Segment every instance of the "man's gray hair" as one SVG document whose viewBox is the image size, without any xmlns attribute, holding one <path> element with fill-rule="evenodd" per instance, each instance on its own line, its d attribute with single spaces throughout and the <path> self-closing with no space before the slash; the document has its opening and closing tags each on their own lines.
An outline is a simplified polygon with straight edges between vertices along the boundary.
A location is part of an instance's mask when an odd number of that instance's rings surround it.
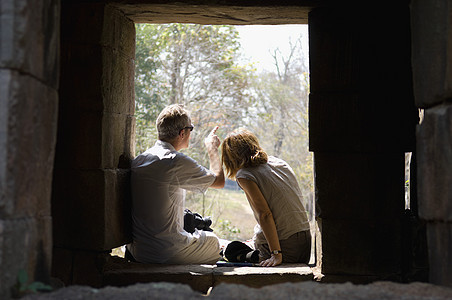
<svg viewBox="0 0 452 300">
<path fill-rule="evenodd" d="M 166 141 L 171 141 L 175 139 L 179 134 L 180 130 L 191 124 L 191 120 L 189 114 L 182 105 L 178 104 L 172 104 L 163 109 L 159 115 L 156 121 L 156 125 L 158 133 L 159 140 Z"/>
</svg>

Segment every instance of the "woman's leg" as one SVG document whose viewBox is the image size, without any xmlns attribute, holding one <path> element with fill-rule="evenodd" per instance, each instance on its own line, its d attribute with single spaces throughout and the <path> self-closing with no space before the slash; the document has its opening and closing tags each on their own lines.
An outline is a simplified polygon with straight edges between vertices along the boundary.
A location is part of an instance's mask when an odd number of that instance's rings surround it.
<svg viewBox="0 0 452 300">
<path fill-rule="evenodd" d="M 281 249 L 283 258 L 283 263 L 309 263 L 310 256 L 311 252 L 311 238 L 310 231 L 309 230 L 305 231 L 302 231 L 294 234 L 287 239 L 283 240 L 280 240 Z M 256 248 L 260 251 L 260 260 L 264 260 L 270 258 L 271 254 L 269 249 L 268 244 L 256 244 Z"/>
</svg>

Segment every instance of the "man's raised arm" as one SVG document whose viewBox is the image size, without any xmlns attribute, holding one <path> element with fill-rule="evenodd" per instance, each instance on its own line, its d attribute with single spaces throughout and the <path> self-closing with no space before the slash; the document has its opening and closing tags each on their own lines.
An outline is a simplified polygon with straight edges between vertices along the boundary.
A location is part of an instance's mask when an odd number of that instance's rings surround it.
<svg viewBox="0 0 452 300">
<path fill-rule="evenodd" d="M 207 149 L 208 154 L 210 163 L 210 169 L 216 176 L 215 180 L 210 187 L 215 188 L 223 188 L 225 184 L 225 178 L 218 150 L 221 143 L 219 137 L 215 134 L 219 127 L 217 125 L 209 134 L 206 138 L 204 142 Z"/>
</svg>

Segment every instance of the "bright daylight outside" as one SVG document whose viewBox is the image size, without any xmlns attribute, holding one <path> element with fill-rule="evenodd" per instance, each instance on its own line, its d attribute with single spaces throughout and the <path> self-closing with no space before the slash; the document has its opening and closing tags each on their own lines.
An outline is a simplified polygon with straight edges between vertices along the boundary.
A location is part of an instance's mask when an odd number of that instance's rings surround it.
<svg viewBox="0 0 452 300">
<path fill-rule="evenodd" d="M 308 34 L 307 25 L 249 26 L 212 26 L 189 24 L 136 24 L 136 71 L 135 75 L 136 111 L 136 156 L 153 146 L 157 138 L 155 121 L 162 108 L 173 103 L 183 104 L 190 113 L 195 128 L 191 134 L 190 147 L 182 151 L 208 168 L 209 161 L 203 141 L 214 126 L 219 126 L 217 134 L 222 140 L 232 130 L 243 127 L 255 133 L 267 154 L 284 159 L 293 168 L 304 196 L 303 202 L 310 218 L 312 215 L 313 181 L 312 155 L 308 150 L 308 104 L 309 82 L 308 55 Z M 210 189 L 204 194 L 187 192 L 185 207 L 204 216 L 210 216 L 214 232 L 221 238 L 231 240 L 247 240 L 252 238 L 255 220 L 245 195 L 234 181 L 228 180 L 224 189 Z"/>
</svg>

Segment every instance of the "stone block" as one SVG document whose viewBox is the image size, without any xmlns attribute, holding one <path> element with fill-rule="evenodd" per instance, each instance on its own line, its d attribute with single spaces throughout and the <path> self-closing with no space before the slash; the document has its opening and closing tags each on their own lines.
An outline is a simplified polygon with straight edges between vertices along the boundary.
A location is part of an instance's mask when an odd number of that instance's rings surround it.
<svg viewBox="0 0 452 300">
<path fill-rule="evenodd" d="M 133 52 L 126 55 L 115 49 L 103 45 L 70 43 L 70 41 L 62 43 L 61 52 L 61 66 L 62 64 L 60 91 L 61 105 L 60 111 L 72 110 L 76 109 L 90 111 L 115 113 L 133 115 L 134 111 L 134 61 Z"/>
<path fill-rule="evenodd" d="M 363 92 L 367 94 L 377 93 L 383 96 L 389 94 L 401 95 L 400 101 L 413 101 L 412 96 L 410 49 L 409 7 L 406 3 L 395 4 L 390 9 L 375 7 L 359 13 L 350 7 L 318 8 L 312 10 L 309 14 L 310 82 L 310 91 L 315 93 L 320 91 L 335 92 L 335 93 L 344 91 Z M 375 22 L 376 19 L 384 19 L 384 22 Z"/>
<path fill-rule="evenodd" d="M 401 101 L 402 97 L 396 94 L 386 93 L 382 95 L 373 91 L 358 93 L 352 92 L 332 93 L 327 90 L 320 92 L 312 92 L 309 97 L 309 145 L 310 151 L 333 152 L 404 152 L 412 152 L 415 147 L 415 129 L 418 122 L 418 111 L 414 106 L 414 102 L 408 103 Z M 386 107 L 382 112 L 381 107 Z"/>
<path fill-rule="evenodd" d="M 447 299 L 452 297 L 452 293 L 451 289 L 430 284 L 417 282 L 405 284 L 387 281 L 385 282 L 375 282 L 367 284 L 353 284 L 349 282 L 342 284 L 326 284 L 314 282 L 287 283 L 265 287 L 257 289 L 237 284 L 223 284 L 213 289 L 207 299 L 211 298 L 218 300 L 241 299 L 301 299 L 312 300 L 323 299 L 346 300 L 371 299 L 383 299 L 387 300 L 404 299 L 414 299 L 418 300 L 437 299 Z M 178 295 L 173 299 L 178 299 L 185 298 Z M 129 289 L 128 296 L 133 292 Z M 74 290 L 72 293 L 76 294 Z"/>
<path fill-rule="evenodd" d="M 105 6 L 101 40 L 101 44 L 105 45 L 118 51 L 132 60 L 135 58 L 135 39 L 136 35 L 135 28 L 135 23 L 120 10 L 112 5 Z M 110 29 L 114 28 L 114 30 Z"/>
<path fill-rule="evenodd" d="M 60 114 L 69 111 L 76 109 L 99 112 L 103 111 L 104 105 L 101 85 L 102 81 L 102 46 L 89 44 L 77 44 L 70 41 L 63 41 L 61 45 L 61 70 L 60 93 Z"/>
<path fill-rule="evenodd" d="M 427 233 L 429 253 L 429 268 L 430 266 L 429 282 L 439 285 L 452 287 L 452 223 L 448 222 L 447 223 L 429 222 L 427 224 Z"/>
<path fill-rule="evenodd" d="M 33 218 L 23 218 L 17 219 L 0 220 L 0 263 L 3 270 L 0 275 L 0 295 L 4 298 L 8 298 L 12 288 L 17 281 L 17 277 L 20 271 L 25 271 L 28 276 L 28 283 L 39 281 L 49 283 L 50 260 L 51 254 L 46 244 L 50 236 L 49 232 L 42 232 L 49 229 L 46 225 L 46 220 L 40 222 Z"/>
<path fill-rule="evenodd" d="M 441 222 L 452 222 L 452 192 L 451 188 L 452 180 L 452 170 L 451 166 L 452 158 L 452 104 L 444 104 L 439 106 L 425 110 L 424 119 L 422 123 L 418 128 L 417 158 L 418 172 L 418 178 L 423 179 L 418 181 L 418 201 L 420 217 L 426 220 L 433 220 Z"/>
<path fill-rule="evenodd" d="M 104 111 L 112 113 L 117 113 L 133 115 L 135 110 L 134 93 L 134 78 L 135 66 L 134 57 L 132 56 L 133 52 L 126 56 L 116 49 L 107 47 L 103 47 L 102 54 L 102 90 Z"/>
<path fill-rule="evenodd" d="M 416 105 L 423 108 L 429 107 L 442 102 L 446 99 L 452 98 L 452 55 L 451 53 L 452 37 L 450 33 L 452 29 L 452 1 L 448 0 L 434 0 L 428 1 L 414 0 L 410 4 L 411 8 L 412 48 L 413 76 Z"/>
<path fill-rule="evenodd" d="M 368 276 L 379 276 L 380 279 L 395 280 L 400 280 L 401 266 L 401 243 L 400 239 L 401 225 L 399 219 L 371 222 L 348 220 L 334 220 L 322 219 L 322 249 L 323 253 L 322 262 L 322 272 L 326 277 L 330 274 L 346 274 Z"/>
<path fill-rule="evenodd" d="M 336 8 L 315 8 L 309 13 L 310 59 L 309 141 L 311 151 L 332 152 L 412 152 L 415 146 L 415 126 L 418 122 L 418 113 L 414 103 L 411 75 L 409 15 L 408 4 L 395 5 L 389 10 L 375 7 L 363 14 L 346 7 Z M 386 22 L 374 22 L 379 18 L 384 18 Z"/>
<path fill-rule="evenodd" d="M 64 1 L 61 6 L 61 21 L 62 41 L 74 44 L 81 44 L 100 45 L 114 49 L 134 60 L 135 44 L 135 26 L 134 22 L 124 15 L 124 13 L 112 5 L 107 5 L 103 3 L 79 3 Z"/>
<path fill-rule="evenodd" d="M 52 268 L 51 277 L 57 278 L 63 282 L 65 286 L 71 285 L 73 277 L 72 275 L 73 271 L 74 251 L 69 249 L 54 247 L 52 254 Z"/>
<path fill-rule="evenodd" d="M 8 68 L 18 70 L 31 75 L 55 89 L 58 89 L 59 51 L 59 20 L 60 2 L 49 0 L 40 1 L 26 0 L 2 0 L 0 12 L 0 41 L 0 68 Z"/>
<path fill-rule="evenodd" d="M 129 178 L 129 170 L 55 170 L 52 206 L 54 245 L 58 247 L 99 251 L 106 251 L 125 244 L 130 241 L 130 210 Z"/>
<path fill-rule="evenodd" d="M 104 286 L 126 286 L 138 283 L 161 282 L 167 282 L 187 284 L 194 290 L 206 293 L 213 284 L 214 279 L 212 273 L 216 265 L 176 265 L 154 264 L 147 264 L 127 262 L 123 259 L 116 257 L 112 257 L 105 266 L 104 271 Z"/>
<path fill-rule="evenodd" d="M 133 149 L 133 143 L 134 117 L 127 115 L 105 113 L 103 114 L 102 133 L 102 167 L 116 168 L 121 167 L 126 168 L 130 168 L 130 163 L 134 156 Z"/>
<path fill-rule="evenodd" d="M 174 1 L 162 3 L 146 3 L 142 2 L 138 5 L 133 5 L 118 2 L 114 4 L 130 18 L 137 23 L 191 23 L 211 25 L 222 25 L 226 24 L 235 25 L 259 25 L 292 24 L 307 24 L 308 18 L 308 14 L 312 7 L 308 6 L 300 5 L 300 2 L 294 1 L 275 2 L 273 1 L 250 1 L 242 2 L 243 6 L 238 6 L 239 2 L 222 2 L 226 5 L 211 4 L 206 2 L 192 5 L 188 2 Z"/>
<path fill-rule="evenodd" d="M 321 218 L 376 222 L 380 220 L 389 220 L 401 217 L 404 210 L 404 153 L 379 154 L 359 153 L 328 153 L 316 152 L 314 156 L 316 189 L 317 211 Z"/>
<path fill-rule="evenodd" d="M 88 285 L 92 287 L 99 288 L 102 286 L 103 280 L 103 269 L 106 262 L 110 254 L 106 252 L 102 252 L 74 251 L 73 266 L 72 280 L 72 284 L 81 285 Z"/>
<path fill-rule="evenodd" d="M 113 169 L 120 167 L 125 168 L 130 167 L 130 162 L 133 156 L 134 118 L 128 115 L 75 110 L 69 111 L 70 110 L 60 113 L 60 122 L 58 132 L 58 139 L 56 151 L 55 164 L 58 168 L 65 168 L 88 169 L 106 168 Z"/>
<path fill-rule="evenodd" d="M 61 4 L 61 24 L 62 42 L 67 42 L 85 44 L 99 44 L 103 29 L 105 4 L 103 3 L 77 3 L 66 1 Z"/>
<path fill-rule="evenodd" d="M 0 81 L 3 87 L 0 92 L 0 212 L 5 215 L 17 217 L 32 216 L 50 216 L 50 203 L 51 185 L 54 157 L 54 150 L 56 138 L 57 111 L 58 97 L 57 91 L 44 85 L 36 79 L 14 71 L 2 70 L 0 74 Z"/>
<path fill-rule="evenodd" d="M 102 124 L 103 120 L 102 113 L 88 111 L 72 110 L 60 111 L 59 119 L 55 161 L 55 168 L 70 168 L 91 169 L 102 168 Z M 107 167 L 114 167 L 112 166 L 104 166 Z"/>
<path fill-rule="evenodd" d="M 106 187 L 106 202 L 104 215 L 106 232 L 105 233 L 105 248 L 110 249 L 123 245 L 132 241 L 132 237 L 131 202 L 132 204 L 130 185 L 130 171 L 125 169 L 118 169 L 116 170 L 108 170 L 106 173 L 105 183 Z"/>
<path fill-rule="evenodd" d="M 134 115 L 134 84 L 135 32 L 134 23 L 112 7 L 101 4 L 68 4 L 64 3 L 62 13 L 62 30 L 64 38 L 62 44 L 62 69 L 61 96 L 63 105 L 87 110 L 93 110 Z"/>
<path fill-rule="evenodd" d="M 259 288 L 269 285 L 281 283 L 292 282 L 312 281 L 314 277 L 311 268 L 303 264 L 284 264 L 279 266 L 270 268 L 252 267 L 243 267 L 239 268 L 231 267 L 216 267 L 213 271 L 214 283 L 214 287 L 224 283 L 231 283 L 242 284 L 250 287 Z"/>
</svg>

